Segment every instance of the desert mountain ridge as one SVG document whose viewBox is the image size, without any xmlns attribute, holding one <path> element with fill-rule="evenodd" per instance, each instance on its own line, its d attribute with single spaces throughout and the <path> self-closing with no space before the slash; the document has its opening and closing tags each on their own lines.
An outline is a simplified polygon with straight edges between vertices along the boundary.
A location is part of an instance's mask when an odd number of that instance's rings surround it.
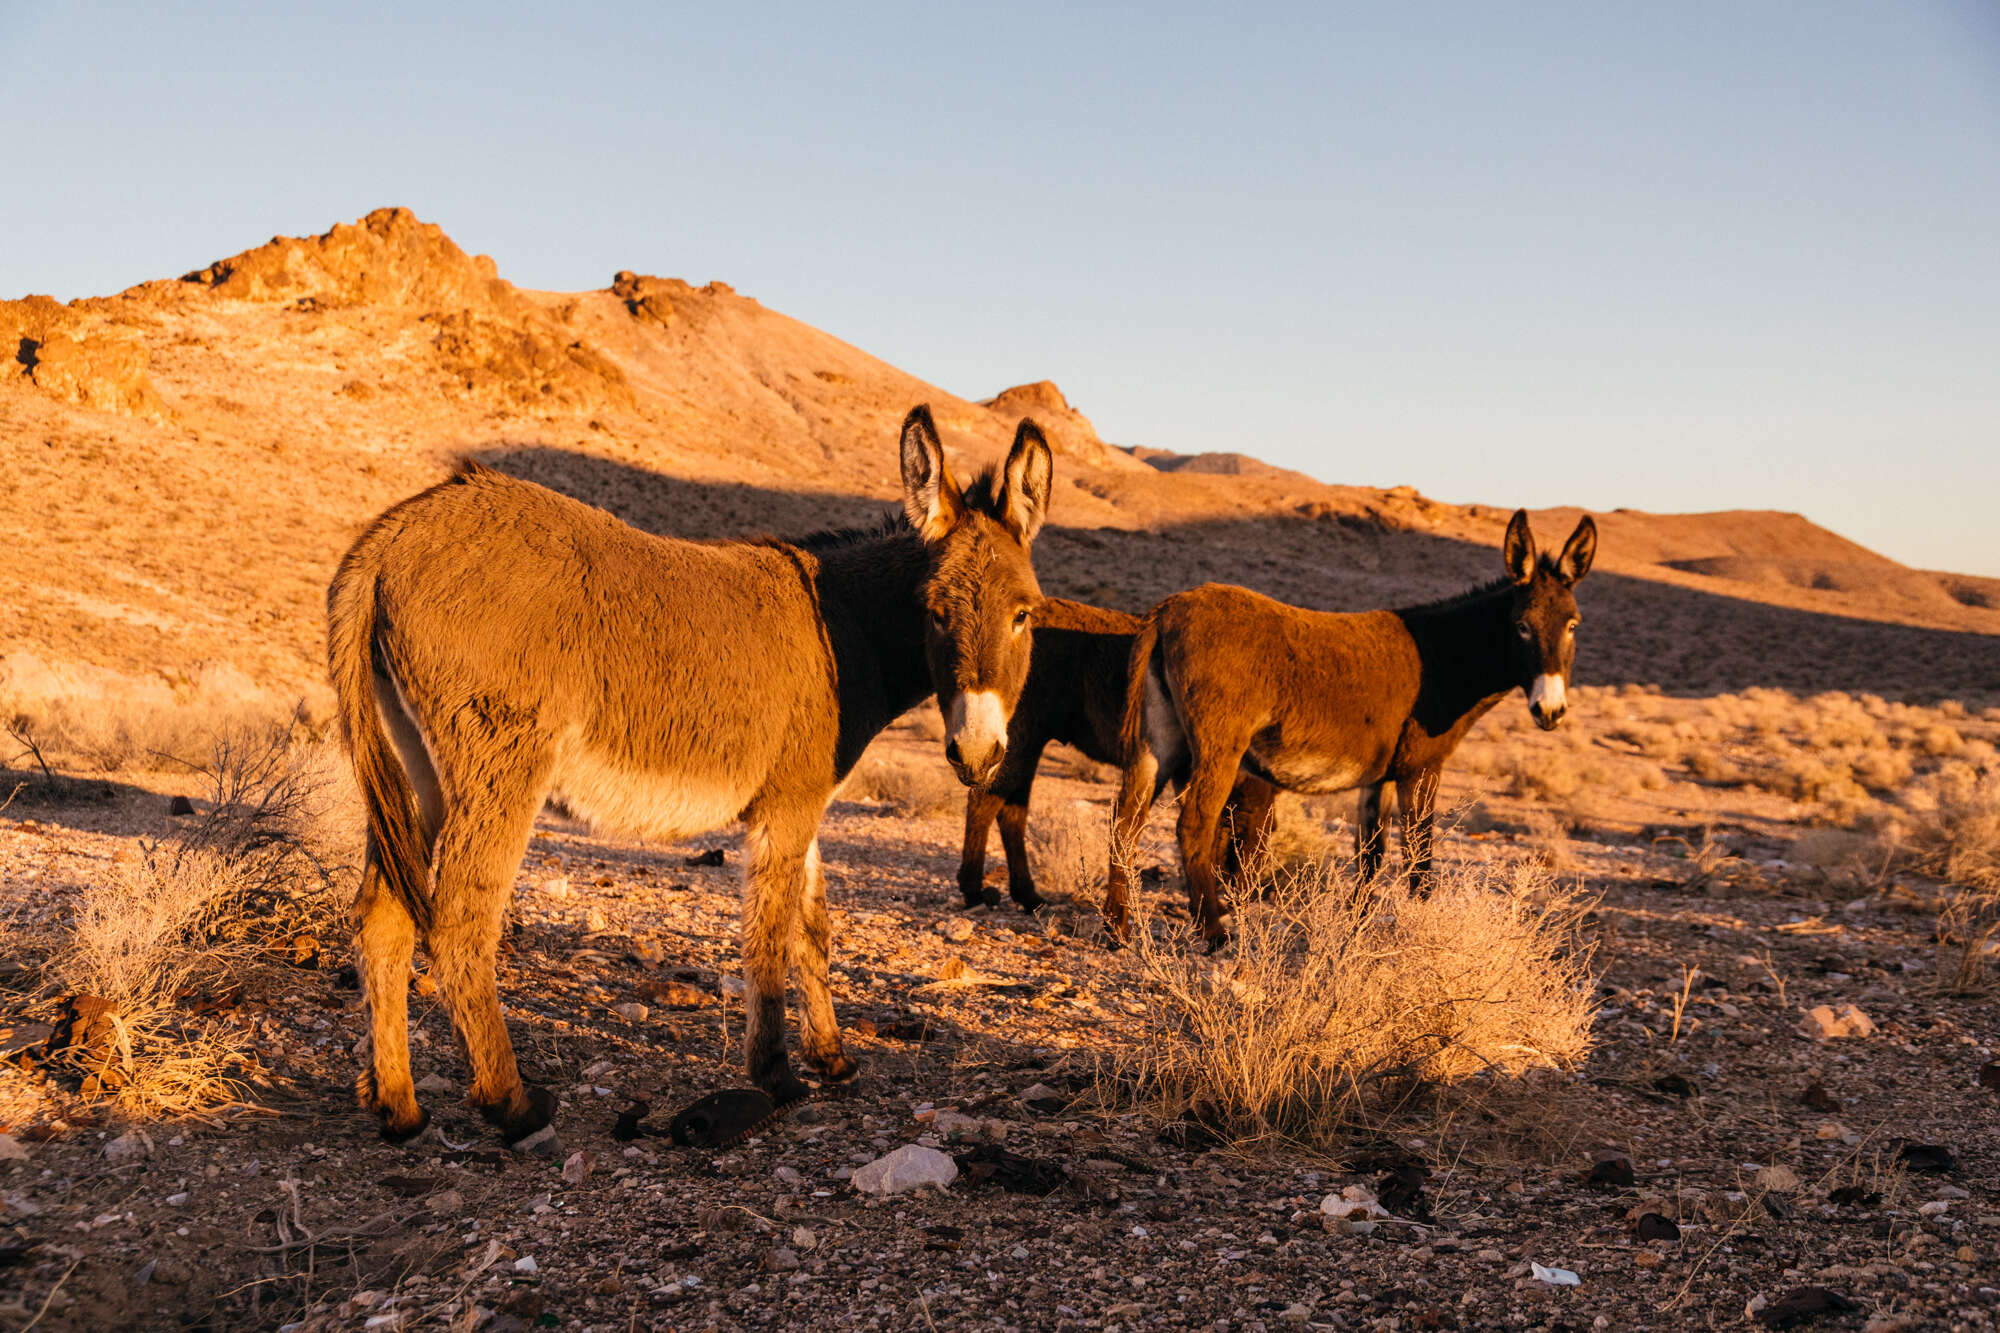
<svg viewBox="0 0 2000 1333">
<path fill-rule="evenodd" d="M 1328 609 L 1410 603 L 1498 573 L 1495 548 L 1511 505 L 1447 505 L 1412 490 L 1333 485 L 1235 453 L 1183 455 L 1108 443 L 1052 382 L 1013 386 L 981 401 L 958 397 L 718 283 L 619 272 L 604 290 L 560 294 L 519 288 L 406 209 L 384 208 L 315 237 L 287 238 L 113 296 L 62 303 L 37 295 L 0 303 L 0 442 L 8 461 L 0 534 L 12 556 L 0 569 L 0 693 L 81 688 L 98 679 L 217 680 L 274 692 L 320 689 L 323 588 L 341 552 L 369 516 L 437 479 L 462 454 L 555 486 L 655 530 L 693 536 L 802 531 L 870 516 L 894 497 L 896 425 L 912 403 L 930 402 L 955 462 L 968 469 L 999 457 L 1022 415 L 1040 422 L 1057 453 L 1057 501 L 1037 556 L 1047 590 L 1140 609 L 1173 588 L 1220 578 Z M 1669 597 L 1687 623 L 1625 606 L 1632 628 L 1607 675 L 1703 689 L 1700 607 L 1758 606 L 1839 630 L 1871 624 L 1959 635 L 2000 636 L 2000 581 L 1912 570 L 1788 513 L 1671 514 L 1600 513 L 1600 569 L 1642 599 Z M 1937 689 L 2000 689 L 1975 659 L 1938 677 Z M 1560 543 L 1579 511 L 1537 512 L 1541 539 Z M 1593 579 L 1591 597 L 1605 602 L 1611 580 Z"/>
</svg>

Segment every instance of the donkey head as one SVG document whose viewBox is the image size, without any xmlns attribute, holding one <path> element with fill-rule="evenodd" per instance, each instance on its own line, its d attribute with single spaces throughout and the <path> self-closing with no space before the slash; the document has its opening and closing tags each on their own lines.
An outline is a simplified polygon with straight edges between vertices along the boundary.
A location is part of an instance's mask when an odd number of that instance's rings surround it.
<svg viewBox="0 0 2000 1333">
<path fill-rule="evenodd" d="M 979 787 L 993 778 L 1004 756 L 1010 719 L 1027 677 L 1032 637 L 1029 626 L 1043 599 L 1030 560 L 1030 546 L 1045 517 L 1051 494 L 1053 458 L 1041 431 L 1032 421 L 1022 419 L 1011 450 L 998 476 L 984 474 L 963 492 L 949 473 L 929 408 L 919 405 L 905 420 L 900 443 L 906 514 L 930 550 L 930 568 L 920 593 L 926 613 L 925 643 L 932 679 L 946 726 L 945 752 L 964 784 Z"/>
<path fill-rule="evenodd" d="M 1566 709 L 1566 691 L 1573 663 L 1579 614 L 1572 587 L 1589 572 L 1596 549 L 1596 530 L 1592 517 L 1584 515 L 1555 560 L 1537 554 L 1526 511 L 1517 509 L 1508 526 L 1502 548 L 1507 570 L 1514 584 L 1511 614 L 1510 652 L 1536 724 L 1545 731 L 1556 728 Z"/>
</svg>

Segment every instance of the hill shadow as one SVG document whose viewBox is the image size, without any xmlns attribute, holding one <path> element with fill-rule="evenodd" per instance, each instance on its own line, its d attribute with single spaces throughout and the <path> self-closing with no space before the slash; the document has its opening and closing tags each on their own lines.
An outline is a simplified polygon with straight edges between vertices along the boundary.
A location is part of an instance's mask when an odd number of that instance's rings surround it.
<svg viewBox="0 0 2000 1333">
<path fill-rule="evenodd" d="M 1576 673 L 1580 685 L 1654 684 L 1672 695 L 1702 696 L 1764 686 L 1806 694 L 1839 689 L 1925 704 L 1946 697 L 2000 703 L 2000 635 L 1919 627 L 1791 607 L 1602 571 L 1578 585 L 1583 620 Z M 1045 591 L 1140 613 L 1173 591 L 1210 581 L 1239 583 L 1300 606 L 1332 611 L 1411 605 L 1488 581 L 1501 573 L 1498 549 L 1422 532 L 1298 516 L 1269 515 L 1174 524 L 1151 530 L 1049 526 L 1037 540 L 1035 562 Z M 481 462 L 608 510 L 633 525 L 658 534 L 703 539 L 771 533 L 783 536 L 877 521 L 894 503 L 846 493 L 801 491 L 673 478 L 630 464 L 564 449 L 503 444 L 475 453 Z M 1553 546 L 1568 534 L 1544 531 L 1539 540 Z"/>
</svg>

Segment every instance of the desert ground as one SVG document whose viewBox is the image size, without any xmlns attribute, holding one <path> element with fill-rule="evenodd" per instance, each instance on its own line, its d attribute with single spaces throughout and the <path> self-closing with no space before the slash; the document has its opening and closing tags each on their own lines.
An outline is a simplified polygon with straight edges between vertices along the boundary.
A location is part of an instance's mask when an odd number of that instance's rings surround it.
<svg viewBox="0 0 2000 1333">
<path fill-rule="evenodd" d="M 362 1013 L 345 932 L 362 839 L 324 681 L 324 585 L 364 522 L 470 455 L 674 536 L 791 535 L 880 515 L 895 493 L 895 423 L 929 401 L 960 468 L 998 458 L 1021 415 L 1043 422 L 1056 448 L 1056 506 L 1034 553 L 1044 591 L 1139 611 L 1182 586 L 1226 580 L 1325 610 L 1411 604 L 1492 579 L 1509 503 L 1451 506 L 1408 490 L 1327 485 L 1235 453 L 1188 457 L 1108 444 L 1051 383 L 958 399 L 728 288 L 624 273 L 596 293 L 525 292 L 401 209 L 312 238 L 285 240 L 105 299 L 0 301 L 0 542 L 0 1319 L 6 1328 L 666 1328 L 1991 1329 L 2000 1319 L 2000 1078 L 1993 969 L 2000 912 L 2000 582 L 1905 567 L 1788 514 L 1603 512 L 1567 721 L 1543 734 L 1515 695 L 1487 715 L 1445 774 L 1439 911 L 1386 886 L 1352 891 L 1352 797 L 1286 798 L 1262 894 L 1238 904 L 1238 945 L 1211 958 L 1192 945 L 1165 813 L 1147 831 L 1140 940 L 1111 952 L 1096 925 L 1115 772 L 1059 747 L 1044 761 L 1030 837 L 1047 910 L 966 909 L 955 887 L 963 803 L 929 702 L 884 732 L 836 798 L 824 828 L 837 1008 L 860 1079 L 717 1147 L 675 1140 L 675 1113 L 742 1082 L 736 830 L 670 846 L 619 840 L 545 812 L 519 874 L 499 983 L 524 1073 L 560 1097 L 555 1136 L 510 1151 L 463 1101 L 464 1068 L 420 951 L 411 991 L 414 1061 L 434 1130 L 391 1148 L 352 1100 Z M 875 1195 L 862 1168 L 910 1144 L 954 1158 L 949 1185 Z M 1299 933 L 1342 945 L 1336 986 L 1301 988 Z M 1458 960 L 1452 998 L 1400 964 L 1422 950 Z M 1361 1010 L 1388 1015 L 1329 1055 L 1324 1034 Z M 1577 510 L 1533 514 L 1544 540 L 1560 540 Z"/>
</svg>

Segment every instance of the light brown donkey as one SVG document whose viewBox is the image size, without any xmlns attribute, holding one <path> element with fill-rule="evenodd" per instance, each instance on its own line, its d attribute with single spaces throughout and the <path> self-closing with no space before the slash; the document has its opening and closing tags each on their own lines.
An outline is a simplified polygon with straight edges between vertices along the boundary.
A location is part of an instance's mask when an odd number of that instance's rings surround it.
<svg viewBox="0 0 2000 1333">
<path fill-rule="evenodd" d="M 749 1075 L 781 1104 L 807 1092 L 785 1055 L 784 1000 L 788 969 L 799 980 L 802 1057 L 829 1081 L 850 1078 L 827 983 L 829 932 L 816 835 L 829 795 L 883 725 L 934 693 L 947 714 L 947 754 L 967 783 L 986 781 L 1003 758 L 1008 717 L 1028 672 L 1031 616 L 1042 598 L 1028 557 L 1051 495 L 1052 457 L 1039 429 L 1023 420 L 1002 471 L 961 491 L 950 475 L 929 410 L 917 407 L 901 428 L 904 512 L 879 528 L 803 539 L 696 542 L 657 537 L 544 488 L 473 466 L 382 514 L 346 554 L 328 592 L 330 670 L 367 815 L 370 851 L 357 904 L 358 948 L 370 1015 L 372 1059 L 358 1093 L 393 1141 L 425 1127 L 408 1068 L 406 982 L 414 943 L 421 937 L 472 1069 L 470 1099 L 514 1142 L 550 1121 L 555 1099 L 522 1083 L 499 1005 L 494 962 L 503 910 L 536 815 L 550 797 L 599 825 L 659 839 L 679 839 L 741 819 L 747 824 L 742 950 L 749 993 L 746 1052 Z"/>
<path fill-rule="evenodd" d="M 1113 830 L 1105 917 L 1116 939 L 1126 931 L 1131 858 L 1147 814 L 1165 783 L 1185 775 L 1178 832 L 1192 913 L 1213 948 L 1226 940 L 1215 859 L 1217 821 L 1240 768 L 1285 789 L 1315 794 L 1364 787 L 1360 850 L 1363 876 L 1371 878 L 1380 865 L 1380 784 L 1396 781 L 1411 877 L 1420 892 L 1428 889 L 1433 804 L 1441 768 L 1473 723 L 1511 690 L 1522 689 L 1537 724 L 1552 729 L 1563 715 L 1579 617 L 1572 586 L 1589 571 L 1597 544 L 1594 521 L 1585 515 L 1556 559 L 1537 558 L 1525 511 L 1516 511 L 1505 534 L 1503 579 L 1443 601 L 1403 610 L 1340 614 L 1300 610 L 1243 588 L 1211 584 L 1169 597 L 1149 614 L 1133 643 L 1122 737 L 1126 765 Z"/>
</svg>

